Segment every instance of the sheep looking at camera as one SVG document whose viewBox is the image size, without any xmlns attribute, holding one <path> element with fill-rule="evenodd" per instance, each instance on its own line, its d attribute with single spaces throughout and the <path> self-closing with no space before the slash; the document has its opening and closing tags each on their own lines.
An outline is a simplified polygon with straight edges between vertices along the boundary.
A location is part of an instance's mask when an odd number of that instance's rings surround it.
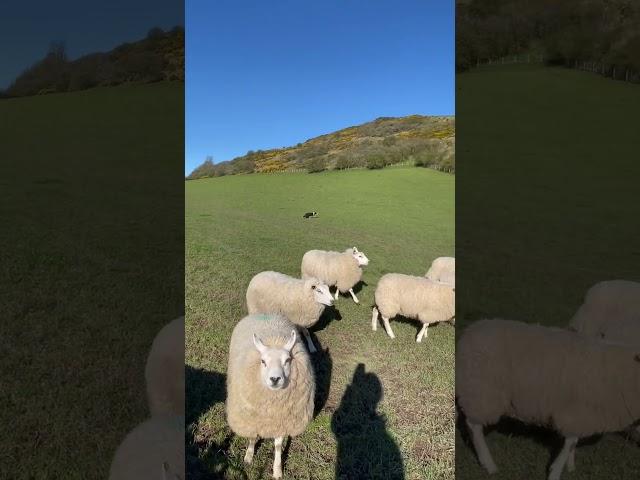
<svg viewBox="0 0 640 480">
<path fill-rule="evenodd" d="M 254 276 L 250 282 L 246 294 L 248 314 L 263 313 L 276 313 L 284 315 L 287 319 L 300 327 L 306 339 L 310 353 L 316 351 L 309 333 L 308 328 L 314 325 L 319 319 L 326 306 L 331 306 L 333 302 L 329 287 L 316 278 L 297 279 L 281 273 L 270 271 L 265 271 Z"/>
<path fill-rule="evenodd" d="M 313 415 L 315 388 L 315 379 L 309 355 L 299 339 L 295 325 L 280 315 L 255 314 L 245 317 L 236 325 L 231 336 L 227 376 L 227 389 L 226 412 L 230 428 L 238 435 L 249 438 L 249 444 L 245 457 L 245 463 L 251 463 L 257 438 L 275 438 L 274 479 L 282 476 L 281 454 L 283 441 L 286 436 L 296 436 L 304 432 Z"/>
<path fill-rule="evenodd" d="M 564 447 L 551 466 L 549 480 L 558 480 L 566 463 L 570 471 L 575 466 L 575 447 L 579 439 L 600 433 L 620 431 L 640 418 L 640 348 L 610 344 L 562 329 L 505 320 L 481 320 L 468 327 L 462 334 L 456 348 L 456 393 L 459 407 L 464 412 L 478 460 L 489 473 L 498 471 L 484 438 L 483 427 L 497 423 L 502 416 L 509 416 L 525 422 L 553 428 L 565 438 Z"/>
<path fill-rule="evenodd" d="M 375 332 L 377 328 L 378 313 L 381 314 L 384 327 L 389 337 L 396 338 L 389 323 L 389 319 L 399 315 L 418 320 L 424 324 L 415 341 L 420 342 L 427 333 L 428 325 L 444 321 L 451 321 L 455 316 L 455 288 L 450 285 L 432 281 L 427 278 L 396 273 L 390 273 L 382 276 L 375 290 L 375 303 L 372 313 L 372 328 Z"/>
<path fill-rule="evenodd" d="M 305 253 L 302 260 L 301 269 L 301 274 L 302 278 L 307 278 L 312 277 L 317 278 L 329 286 L 336 286 L 335 299 L 338 299 L 339 293 L 343 293 L 349 292 L 355 302 L 360 303 L 352 288 L 362 279 L 362 266 L 368 265 L 369 260 L 363 252 L 360 252 L 355 246 L 342 252 L 315 250 L 311 250 Z"/>
</svg>

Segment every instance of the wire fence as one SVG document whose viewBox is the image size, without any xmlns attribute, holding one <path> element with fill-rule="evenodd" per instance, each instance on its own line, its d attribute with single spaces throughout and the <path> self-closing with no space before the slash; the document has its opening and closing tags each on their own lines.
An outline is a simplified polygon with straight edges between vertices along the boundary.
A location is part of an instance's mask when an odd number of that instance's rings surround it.
<svg viewBox="0 0 640 480">
<path fill-rule="evenodd" d="M 596 61 L 574 59 L 566 61 L 561 65 L 565 67 L 597 74 L 614 80 L 623 81 L 631 83 L 640 83 L 640 72 L 630 68 L 609 63 Z M 542 54 L 535 54 L 527 53 L 504 56 L 496 58 L 476 59 L 476 68 L 486 66 L 519 64 L 550 64 L 549 59 Z"/>
</svg>

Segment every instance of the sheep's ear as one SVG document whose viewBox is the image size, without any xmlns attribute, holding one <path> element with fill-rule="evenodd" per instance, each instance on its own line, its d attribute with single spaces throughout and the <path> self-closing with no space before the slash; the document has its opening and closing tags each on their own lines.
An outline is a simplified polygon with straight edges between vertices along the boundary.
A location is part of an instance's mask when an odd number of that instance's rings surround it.
<svg viewBox="0 0 640 480">
<path fill-rule="evenodd" d="M 358 253 L 358 249 L 354 246 L 353 248 L 353 252 L 356 253 Z"/>
<path fill-rule="evenodd" d="M 296 331 L 292 330 L 291 336 L 283 348 L 289 352 L 291 352 L 292 349 L 295 344 L 297 337 Z"/>
<path fill-rule="evenodd" d="M 261 354 L 264 353 L 267 348 L 256 334 L 254 332 L 253 337 L 253 342 L 256 348 Z"/>
<path fill-rule="evenodd" d="M 634 359 L 636 362 L 640 362 L 640 354 L 636 354 L 634 357 Z"/>
</svg>

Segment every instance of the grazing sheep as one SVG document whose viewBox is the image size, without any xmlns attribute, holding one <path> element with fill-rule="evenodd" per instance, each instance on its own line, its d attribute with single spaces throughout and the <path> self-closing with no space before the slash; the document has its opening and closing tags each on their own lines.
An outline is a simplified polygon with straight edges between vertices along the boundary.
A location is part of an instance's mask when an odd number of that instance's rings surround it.
<svg viewBox="0 0 640 480">
<path fill-rule="evenodd" d="M 185 415 L 185 372 L 184 368 L 185 348 L 185 331 L 184 316 L 174 320 L 162 328 L 153 341 L 147 360 L 145 370 L 145 375 L 148 400 L 151 416 L 164 414 Z"/>
<path fill-rule="evenodd" d="M 348 291 L 351 295 L 355 303 L 360 303 L 353 291 L 353 287 L 362 279 L 362 266 L 368 265 L 369 259 L 354 246 L 341 253 L 333 251 L 311 250 L 305 253 L 302 260 L 301 269 L 302 278 L 315 277 L 327 284 L 329 286 L 336 286 L 335 299 L 337 299 L 340 292 L 344 293 Z"/>
<path fill-rule="evenodd" d="M 611 280 L 597 283 L 587 291 L 584 301 L 570 322 L 570 326 L 572 329 L 590 336 L 597 336 L 602 334 L 606 324 L 616 322 L 622 319 L 640 316 L 640 283 L 624 280 Z"/>
<path fill-rule="evenodd" d="M 317 212 L 313 211 L 314 212 L 306 212 L 303 216 L 303 218 L 317 218 L 318 216 Z"/>
<path fill-rule="evenodd" d="M 332 305 L 333 299 L 328 286 L 315 278 L 297 279 L 281 273 L 270 271 L 265 271 L 254 276 L 250 282 L 246 294 L 248 314 L 263 313 L 279 313 L 301 328 L 308 344 L 309 352 L 316 351 L 309 333 L 308 328 L 314 325 L 319 319 L 325 307 Z"/>
<path fill-rule="evenodd" d="M 437 257 L 432 263 L 429 269 L 425 275 L 425 277 L 433 281 L 445 283 L 455 286 L 455 257 Z"/>
<path fill-rule="evenodd" d="M 490 473 L 498 471 L 484 438 L 483 427 L 497 423 L 501 416 L 509 416 L 528 423 L 551 427 L 565 437 L 564 447 L 551 466 L 548 479 L 558 480 L 566 463 L 570 471 L 575 468 L 575 447 L 579 439 L 601 433 L 620 431 L 640 418 L 640 348 L 610 344 L 565 330 L 504 320 L 482 320 L 473 324 L 463 332 L 456 348 L 456 392 L 458 404 L 465 415 L 476 453 L 481 464 Z"/>
<path fill-rule="evenodd" d="M 381 314 L 384 327 L 389 337 L 396 338 L 390 326 L 389 319 L 399 314 L 409 318 L 417 319 L 424 324 L 415 341 L 421 342 L 423 336 L 427 337 L 427 331 L 429 324 L 452 320 L 455 316 L 455 287 L 421 277 L 395 273 L 390 273 L 382 276 L 378 283 L 375 293 L 375 303 L 372 313 L 372 328 L 375 332 L 377 328 L 378 313 Z"/>
<path fill-rule="evenodd" d="M 129 433 L 117 449 L 110 467 L 109 480 L 178 480 L 184 478 L 185 464 L 185 425 L 183 416 L 177 416 L 160 415 L 151 418 L 140 424 Z"/>
<path fill-rule="evenodd" d="M 272 476 L 279 479 L 282 475 L 281 457 L 283 440 L 287 436 L 296 436 L 303 433 L 312 418 L 314 408 L 315 380 L 309 355 L 297 337 L 295 325 L 280 315 L 259 314 L 246 316 L 235 327 L 231 337 L 227 378 L 227 397 L 226 406 L 227 420 L 231 429 L 238 435 L 249 438 L 249 443 L 244 459 L 246 463 L 251 463 L 257 438 L 275 438 L 275 457 Z"/>
</svg>

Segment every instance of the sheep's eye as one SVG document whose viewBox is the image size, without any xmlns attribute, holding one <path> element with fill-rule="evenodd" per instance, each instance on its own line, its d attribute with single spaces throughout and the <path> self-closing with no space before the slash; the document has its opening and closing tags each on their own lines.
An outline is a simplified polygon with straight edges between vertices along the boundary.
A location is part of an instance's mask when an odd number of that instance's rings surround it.
<svg viewBox="0 0 640 480">
<path fill-rule="evenodd" d="M 266 366 L 266 362 L 263 360 L 261 360 L 262 365 Z"/>
<path fill-rule="evenodd" d="M 286 359 L 284 363 L 287 364 L 289 364 L 291 362 L 291 358 L 290 357 Z"/>
<path fill-rule="evenodd" d="M 317 289 L 316 288 L 315 284 L 314 286 L 313 284 L 311 288 L 313 289 L 311 290 L 313 290 Z"/>
</svg>

